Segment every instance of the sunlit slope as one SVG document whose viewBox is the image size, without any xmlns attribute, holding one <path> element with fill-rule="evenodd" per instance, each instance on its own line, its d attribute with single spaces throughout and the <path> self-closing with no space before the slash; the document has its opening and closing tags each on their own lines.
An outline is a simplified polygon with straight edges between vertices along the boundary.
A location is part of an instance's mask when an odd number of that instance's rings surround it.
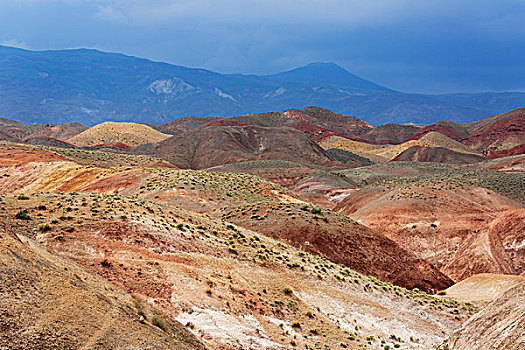
<svg viewBox="0 0 525 350">
<path fill-rule="evenodd" d="M 159 142 L 171 136 L 170 135 L 164 134 L 146 125 L 134 123 L 116 122 L 105 122 L 94 126 L 67 140 L 70 143 L 75 145 L 84 147 L 88 146 L 111 145 L 121 143 L 131 147 L 134 147 L 142 144 Z"/>
</svg>

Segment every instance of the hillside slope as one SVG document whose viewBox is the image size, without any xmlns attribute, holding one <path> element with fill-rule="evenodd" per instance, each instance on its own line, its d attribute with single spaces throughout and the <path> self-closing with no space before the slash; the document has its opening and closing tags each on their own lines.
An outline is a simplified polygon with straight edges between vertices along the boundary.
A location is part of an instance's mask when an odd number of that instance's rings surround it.
<svg viewBox="0 0 525 350">
<path fill-rule="evenodd" d="M 493 349 L 520 350 L 525 348 L 525 283 L 521 283 L 503 294 L 466 322 L 461 329 L 452 334 L 440 348 L 442 350 L 476 350 Z"/>
<path fill-rule="evenodd" d="M 419 126 L 409 125 L 403 125 L 388 123 L 376 127 L 372 129 L 362 136 L 363 139 L 368 142 L 374 144 L 398 144 L 408 140 L 413 134 L 417 132 L 420 128 Z"/>
<path fill-rule="evenodd" d="M 199 127 L 220 126 L 250 126 L 273 127 L 288 127 L 296 129 L 306 134 L 315 141 L 319 142 L 331 136 L 341 136 L 353 139 L 362 140 L 359 136 L 373 129 L 372 125 L 358 118 L 342 114 L 338 114 L 323 108 L 310 106 L 302 109 L 291 109 L 283 112 L 251 113 L 233 117 L 223 118 L 210 118 L 203 117 L 199 118 L 195 117 L 182 118 L 181 122 L 174 121 L 164 125 L 172 125 L 171 128 L 185 129 L 186 131 L 193 130 Z M 205 121 L 209 121 L 207 124 L 201 124 Z"/>
<path fill-rule="evenodd" d="M 368 132 L 373 129 L 373 126 L 364 120 L 342 114 L 338 114 L 323 108 L 310 106 L 302 109 L 293 109 L 283 112 L 284 115 L 291 119 L 301 122 L 306 122 L 324 128 L 335 131 L 341 134 L 356 136 L 360 136 Z"/>
<path fill-rule="evenodd" d="M 486 160 L 482 157 L 474 154 L 462 153 L 458 152 L 442 147 L 434 147 L 412 146 L 396 156 L 392 161 L 405 161 L 428 162 L 438 163 L 461 164 L 467 164 L 476 163 Z"/>
<path fill-rule="evenodd" d="M 67 140 L 68 143 L 83 147 L 105 145 L 111 145 L 121 143 L 128 146 L 133 147 L 149 143 L 155 143 L 166 139 L 171 136 L 169 135 L 161 133 L 146 125 L 133 123 L 125 123 L 105 122 L 92 127 L 73 137 Z"/>
<path fill-rule="evenodd" d="M 429 125 L 425 126 L 415 133 L 410 137 L 406 139 L 406 141 L 419 139 L 429 132 L 436 132 L 444 135 L 456 141 L 461 142 L 469 138 L 468 131 L 465 125 L 452 122 L 448 121 L 440 121 Z"/>
<path fill-rule="evenodd" d="M 522 204 L 507 197 L 514 194 L 523 200 L 522 188 L 524 183 L 522 174 L 499 174 L 489 173 L 477 175 L 461 173 L 451 177 L 450 169 L 443 168 L 444 174 L 428 179 L 398 184 L 394 181 L 383 185 L 373 185 L 351 193 L 334 210 L 348 214 L 351 218 L 384 234 L 405 249 L 430 262 L 453 280 L 458 281 L 478 273 L 521 274 L 525 272 L 525 248 L 519 244 L 525 237 L 525 210 Z M 509 193 L 499 193 L 493 189 L 506 189 Z M 481 184 L 492 188 L 482 187 Z"/>
<path fill-rule="evenodd" d="M 216 117 L 206 117 L 191 116 L 179 118 L 167 123 L 163 123 L 158 125 L 152 125 L 152 127 L 161 132 L 165 134 L 178 135 L 188 131 L 194 130 L 198 128 L 220 118 Z"/>
<path fill-rule="evenodd" d="M 1 227 L 0 232 L 0 300 L 0 348 L 13 350 L 90 349 L 109 349 L 126 348 L 159 349 L 204 350 L 208 348 L 178 322 L 170 319 L 144 302 L 122 291 L 106 280 L 88 272 L 69 260 L 51 254 L 35 243 L 24 238 L 24 242 Z M 155 318 L 162 328 L 155 326 Z M 7 226 L 4 221 L 2 226 Z"/>
<path fill-rule="evenodd" d="M 400 144 L 392 145 L 378 145 L 351 140 L 337 136 L 331 137 L 319 143 L 325 149 L 336 148 L 352 152 L 367 158 L 375 162 L 383 162 L 391 160 L 406 150 L 413 146 L 436 147 L 442 147 L 457 152 L 469 154 L 478 154 L 478 152 L 468 147 L 463 144 L 437 132 L 432 131 L 424 134 L 421 138 L 404 142 Z"/>
<path fill-rule="evenodd" d="M 470 123 L 464 125 L 468 128 L 469 138 L 463 142 L 472 147 L 485 152 L 496 150 L 502 150 L 512 148 L 525 142 L 525 108 L 518 108 L 508 112 L 495 115 L 491 117 Z"/>
<path fill-rule="evenodd" d="M 294 204 L 257 203 L 253 205 L 223 209 L 220 213 L 224 219 L 255 231 L 263 232 L 268 236 L 309 252 L 322 256 L 336 263 L 344 265 L 356 271 L 368 274 L 380 279 L 409 289 L 418 288 L 427 292 L 439 290 L 449 287 L 453 282 L 427 262 L 415 257 L 384 236 L 346 217 L 313 206 Z"/>
<path fill-rule="evenodd" d="M 166 160 L 180 168 L 203 169 L 219 165 L 243 161 L 267 159 L 291 161 L 320 165 L 331 164 L 332 160 L 323 149 L 301 132 L 291 128 L 278 128 L 247 126 L 231 126 L 227 127 L 210 127 L 202 128 L 173 137 L 161 142 L 155 146 L 154 155 Z"/>
<path fill-rule="evenodd" d="M 379 349 L 387 346 L 425 350 L 434 347 L 477 310 L 474 306 L 429 295 L 419 290 L 410 290 L 354 271 L 325 257 L 310 253 L 269 237 L 268 233 L 278 226 L 249 230 L 226 219 L 212 215 L 211 210 L 229 208 L 282 205 L 281 214 L 289 215 L 286 209 L 304 211 L 294 203 L 301 201 L 294 194 L 279 186 L 251 175 L 215 173 L 191 170 L 140 168 L 124 164 L 142 159 L 134 155 L 111 154 L 74 149 L 41 148 L 25 145 L 3 144 L 0 149 L 0 221 L 20 235 L 37 241 L 52 253 L 73 261 L 86 270 L 98 275 L 127 293 L 162 311 L 167 317 L 164 323 L 155 320 L 144 306 L 145 319 L 163 329 L 172 320 L 177 320 L 196 336 L 217 349 L 258 349 L 277 350 L 318 347 Z M 434 279 L 443 281 L 443 276 L 428 264 L 397 248 L 395 244 L 346 218 L 311 211 L 306 215 L 296 214 L 298 221 L 309 228 L 309 241 L 316 242 L 316 226 L 328 233 L 316 247 L 329 253 L 335 238 L 350 243 L 342 254 L 353 257 L 342 260 L 367 273 L 380 273 L 399 282 L 415 282 L 424 289 Z M 109 168 L 96 167 L 97 162 L 117 165 Z M 49 278 L 53 288 L 60 288 L 61 282 Z M 16 288 L 20 285 L 16 272 L 12 274 Z M 81 166 L 86 154 L 91 166 Z M 332 221 L 337 230 L 331 231 L 327 225 Z M 10 313 L 5 320 L 17 320 Z M 340 254 L 329 254 L 335 261 Z M 103 341 L 113 341 L 108 334 Z M 312 164 L 309 169 L 320 171 Z M 54 309 L 64 310 L 62 305 Z"/>
<path fill-rule="evenodd" d="M 147 199 L 167 204 L 175 205 L 195 211 L 208 211 L 225 206 L 264 201 L 299 201 L 294 194 L 279 186 L 255 176 L 240 174 L 209 173 L 201 171 L 169 169 L 149 169 L 128 167 L 106 168 L 93 167 L 103 155 L 113 156 L 113 154 L 95 153 L 95 162 L 83 167 L 70 159 L 53 152 L 34 147 L 12 145 L 0 146 L 0 166 L 1 170 L 0 185 L 0 193 L 8 193 L 55 192 L 60 191 L 73 192 L 78 191 L 104 193 L 115 193 Z M 145 163 L 144 159 L 138 158 L 137 163 Z M 74 157 L 80 152 L 73 152 Z M 83 159 L 76 159 L 80 164 Z"/>
<path fill-rule="evenodd" d="M 492 274 L 485 273 L 472 276 L 446 289 L 446 298 L 451 298 L 458 301 L 475 303 L 477 305 L 484 306 L 501 296 L 508 290 L 520 284 L 525 282 L 525 276 Z"/>
<path fill-rule="evenodd" d="M 522 107 L 503 113 L 496 114 L 490 117 L 467 123 L 461 124 L 455 123 L 448 121 L 441 121 L 425 127 L 406 140 L 418 139 L 430 132 L 438 132 L 477 150 L 485 154 L 496 151 L 501 151 L 515 147 L 525 142 L 525 108 Z"/>
<path fill-rule="evenodd" d="M 417 290 L 409 290 L 358 273 L 321 257 L 308 253 L 223 220 L 173 207 L 119 195 L 75 192 L 61 193 L 28 193 L 26 200 L 13 196 L 1 196 L 5 209 L 0 214 L 2 221 L 16 224 L 19 234 L 35 238 L 50 251 L 68 259 L 111 282 L 115 286 L 159 309 L 172 319 L 177 320 L 215 349 L 256 349 L 279 350 L 319 346 L 358 348 L 378 349 L 382 341 L 392 347 L 396 343 L 408 348 L 426 350 L 444 341 L 444 335 L 458 328 L 476 309 L 468 305 L 447 300 L 441 300 Z M 26 210 L 29 218 L 16 218 L 19 210 Z M 50 226 L 46 230 L 33 230 L 45 222 Z"/>
<path fill-rule="evenodd" d="M 46 137 L 64 141 L 88 129 L 88 127 L 82 124 L 75 122 L 60 125 L 50 124 L 44 124 L 26 125 L 14 120 L 4 118 L 0 118 L 0 135 L 7 135 L 15 140 L 19 142 L 36 137 Z"/>
</svg>

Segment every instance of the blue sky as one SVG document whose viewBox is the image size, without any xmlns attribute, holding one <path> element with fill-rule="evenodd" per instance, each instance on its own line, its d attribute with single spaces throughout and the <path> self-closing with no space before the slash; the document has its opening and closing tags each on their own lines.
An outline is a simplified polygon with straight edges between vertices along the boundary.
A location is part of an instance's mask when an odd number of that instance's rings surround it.
<svg viewBox="0 0 525 350">
<path fill-rule="evenodd" d="M 289 69 L 315 61 L 333 61 L 361 77 L 400 91 L 432 93 L 491 91 L 525 91 L 525 0 L 279 0 L 11 0 L 0 0 L 0 44 L 38 50 L 86 47 L 122 53 L 193 67 L 205 68 L 225 73 L 266 74 Z"/>
</svg>

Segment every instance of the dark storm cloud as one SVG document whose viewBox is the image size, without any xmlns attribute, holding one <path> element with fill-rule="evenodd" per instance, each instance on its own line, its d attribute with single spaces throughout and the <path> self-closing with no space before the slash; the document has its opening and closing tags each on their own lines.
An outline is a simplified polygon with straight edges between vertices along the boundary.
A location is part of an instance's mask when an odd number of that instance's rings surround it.
<svg viewBox="0 0 525 350">
<path fill-rule="evenodd" d="M 525 90 L 525 66 L 523 58 L 525 51 L 525 2 L 521 0 L 478 1 L 350 0 L 263 0 L 257 1 L 241 0 L 142 0 L 1 0 L 0 5 L 0 41 L 12 45 L 40 49 L 75 47 L 92 47 L 195 67 L 202 67 L 222 72 L 269 73 L 291 68 L 314 61 L 335 61 L 354 73 L 398 90 L 425 92 Z"/>
</svg>

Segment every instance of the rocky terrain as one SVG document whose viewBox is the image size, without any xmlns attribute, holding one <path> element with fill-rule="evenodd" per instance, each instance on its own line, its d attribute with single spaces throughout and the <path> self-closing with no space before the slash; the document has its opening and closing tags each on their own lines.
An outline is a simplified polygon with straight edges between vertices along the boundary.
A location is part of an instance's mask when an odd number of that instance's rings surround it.
<svg viewBox="0 0 525 350">
<path fill-rule="evenodd" d="M 358 273 L 321 257 L 309 254 L 255 232 L 221 221 L 173 207 L 109 194 L 85 194 L 73 192 L 52 194 L 32 194 L 28 196 L 2 197 L 2 221 L 11 223 L 21 235 L 32 239 L 67 261 L 71 261 L 100 276 L 185 325 L 190 331 L 215 348 L 232 349 L 258 348 L 281 349 L 297 346 L 319 348 L 334 346 L 378 348 L 384 344 L 402 344 L 407 347 L 423 349 L 438 343 L 443 335 L 459 327 L 459 323 L 477 310 L 469 305 L 436 298 L 415 290 L 408 290 Z"/>
<path fill-rule="evenodd" d="M 415 146 L 424 147 L 439 147 L 456 152 L 470 154 L 479 154 L 477 151 L 466 146 L 459 142 L 452 139 L 447 136 L 437 132 L 432 131 L 425 134 L 417 140 L 411 140 L 398 144 L 382 144 L 378 145 L 352 140 L 342 137 L 330 137 L 319 144 L 324 148 L 329 149 L 334 148 L 341 149 L 355 153 L 376 162 L 386 162 L 392 160 L 396 157 L 410 148 Z"/>
<path fill-rule="evenodd" d="M 0 139 L 12 142 L 23 142 L 51 147 L 70 147 L 108 152 L 148 155 L 160 157 L 178 167 L 200 169 L 247 161 L 264 160 L 276 160 L 297 162 L 303 165 L 331 167 L 357 167 L 369 164 L 391 161 L 411 147 L 415 147 L 401 157 L 405 160 L 422 161 L 431 156 L 433 162 L 469 163 L 523 153 L 523 123 L 524 109 L 520 108 L 477 121 L 464 124 L 442 121 L 430 125 L 396 124 L 384 124 L 376 127 L 358 118 L 335 113 L 319 107 L 309 107 L 301 109 L 292 109 L 281 112 L 247 114 L 229 118 L 221 117 L 188 117 L 157 125 L 147 124 L 105 122 L 90 128 L 77 123 L 57 125 L 50 124 L 26 125 L 7 119 L 0 119 Z M 327 152 L 320 157 L 316 142 Z M 304 150 L 304 154 L 299 154 L 296 150 Z M 425 154 L 419 155 L 423 149 Z M 459 155 L 452 152 L 464 153 Z"/>
<path fill-rule="evenodd" d="M 488 118 L 465 124 L 469 135 L 468 140 L 463 142 L 470 146 L 483 151 L 496 150 L 500 151 L 506 149 L 512 148 L 523 143 L 523 134 L 525 131 L 525 108 L 518 108 L 509 112 L 498 114 Z"/>
<path fill-rule="evenodd" d="M 22 141 L 38 137 L 43 137 L 65 141 L 88 129 L 88 127 L 82 124 L 75 122 L 58 125 L 52 124 L 42 124 L 26 125 L 14 120 L 4 118 L 0 118 L 0 133 L 6 141 Z"/>
<path fill-rule="evenodd" d="M 410 139 L 412 135 L 422 128 L 419 126 L 408 124 L 399 125 L 399 124 L 388 123 L 386 124 L 380 125 L 370 130 L 364 135 L 363 134 L 362 139 L 370 143 L 375 144 L 398 144 Z"/>
</svg>

